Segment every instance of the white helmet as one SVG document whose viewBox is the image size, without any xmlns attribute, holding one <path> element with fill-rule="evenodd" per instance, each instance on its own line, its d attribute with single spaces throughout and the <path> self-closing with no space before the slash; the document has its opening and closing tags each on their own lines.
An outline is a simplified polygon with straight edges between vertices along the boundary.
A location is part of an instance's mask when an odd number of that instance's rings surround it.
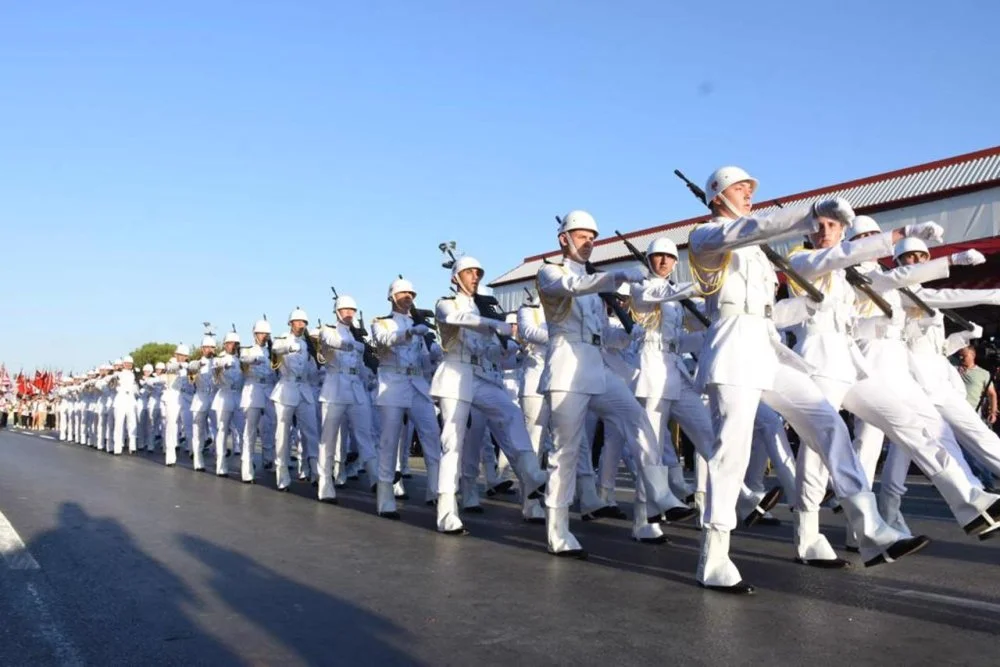
<svg viewBox="0 0 1000 667">
<path fill-rule="evenodd" d="M 512 312 L 507 314 L 505 318 L 505 322 L 509 324 L 517 324 L 517 312 Z"/>
<path fill-rule="evenodd" d="M 678 252 L 676 244 L 667 237 L 656 237 L 649 245 L 646 252 L 647 257 L 654 254 L 665 254 L 677 259 L 678 257 Z"/>
<path fill-rule="evenodd" d="M 616 288 L 616 293 L 620 296 L 625 297 L 629 297 L 631 294 L 631 287 L 629 283 L 623 283 Z"/>
<path fill-rule="evenodd" d="M 134 359 L 131 355 L 127 355 L 122 358 L 122 362 L 125 363 L 134 363 Z"/>
<path fill-rule="evenodd" d="M 894 260 L 898 261 L 901 256 L 909 252 L 921 252 L 925 254 L 930 255 L 927 245 L 923 240 L 915 237 L 905 237 L 896 243 L 893 254 Z"/>
<path fill-rule="evenodd" d="M 853 220 L 847 235 L 850 241 L 863 234 L 874 232 L 881 232 L 879 225 L 873 218 L 865 215 L 857 215 Z"/>
<path fill-rule="evenodd" d="M 115 359 L 112 363 L 113 366 L 119 366 L 123 365 L 124 362 L 122 358 L 117 358 L 119 359 Z"/>
<path fill-rule="evenodd" d="M 744 169 L 734 166 L 726 166 L 718 169 L 708 177 L 704 190 L 708 204 L 717 196 L 733 184 L 744 181 L 751 181 L 754 192 L 758 186 L 758 181 L 747 173 Z"/>
<path fill-rule="evenodd" d="M 391 302 L 395 295 L 402 292 L 409 292 L 416 296 L 416 290 L 411 282 L 402 278 L 398 278 L 392 282 L 388 290 L 388 298 Z"/>
<path fill-rule="evenodd" d="M 214 337 L 210 335 L 206 335 L 202 338 L 200 346 L 203 347 L 212 347 L 212 348 L 216 347 L 216 341 Z"/>
<path fill-rule="evenodd" d="M 480 279 L 482 278 L 485 272 L 480 262 L 472 256 L 462 256 L 456 260 L 452 268 L 452 278 L 454 278 L 462 271 L 469 269 L 474 269 L 478 270 Z"/>
<path fill-rule="evenodd" d="M 356 301 L 351 296 L 345 295 L 339 295 L 336 300 L 334 310 L 337 311 L 344 309 L 351 309 L 357 311 L 358 307 Z"/>
<path fill-rule="evenodd" d="M 154 367 L 152 364 L 146 363 L 142 368 L 142 372 L 145 373 L 151 373 L 154 371 Z"/>
<path fill-rule="evenodd" d="M 288 318 L 288 322 L 290 323 L 297 320 L 304 321 L 308 324 L 308 316 L 306 312 L 297 306 L 290 314 Z"/>
<path fill-rule="evenodd" d="M 579 210 L 573 210 L 563 216 L 558 232 L 560 234 L 571 231 L 580 229 L 592 231 L 596 238 L 599 234 L 599 230 L 596 222 L 592 215 L 585 211 Z"/>
<path fill-rule="evenodd" d="M 188 356 L 191 354 L 189 346 L 186 344 L 181 343 L 176 347 L 175 351 L 175 355 L 178 354 Z"/>
<path fill-rule="evenodd" d="M 254 324 L 253 331 L 254 334 L 260 333 L 267 334 L 271 334 L 272 332 L 270 322 L 263 319 L 258 321 Z"/>
<path fill-rule="evenodd" d="M 156 362 L 154 370 L 165 370 L 166 366 L 164 362 Z"/>
<path fill-rule="evenodd" d="M 238 333 L 233 331 L 229 331 L 226 335 L 224 339 L 224 343 L 233 343 L 240 344 L 240 339 Z"/>
</svg>

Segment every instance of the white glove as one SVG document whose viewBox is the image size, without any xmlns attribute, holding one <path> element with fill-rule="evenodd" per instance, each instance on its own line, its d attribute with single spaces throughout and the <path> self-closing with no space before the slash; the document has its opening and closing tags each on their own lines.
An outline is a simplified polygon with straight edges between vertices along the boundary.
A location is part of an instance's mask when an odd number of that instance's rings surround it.
<svg viewBox="0 0 1000 667">
<path fill-rule="evenodd" d="M 194 371 L 198 370 L 201 364 L 201 360 L 193 360 L 188 362 L 186 370 L 190 372 L 190 371 Z"/>
<path fill-rule="evenodd" d="M 353 347 L 356 352 L 361 353 L 365 351 L 366 347 L 364 342 L 355 340 L 353 343 Z"/>
<path fill-rule="evenodd" d="M 966 332 L 969 339 L 979 339 L 983 337 L 983 330 L 981 326 L 977 324 L 973 324 L 974 329 L 970 332 Z"/>
<path fill-rule="evenodd" d="M 494 330 L 499 334 L 503 336 L 511 337 L 513 334 L 513 326 L 505 321 L 496 321 L 492 322 Z"/>
<path fill-rule="evenodd" d="M 301 349 L 301 344 L 297 341 L 292 341 L 287 348 L 289 353 L 298 353 Z"/>
<path fill-rule="evenodd" d="M 850 224 L 856 216 L 852 207 L 848 201 L 840 196 L 832 199 L 820 200 L 813 205 L 813 213 L 815 217 L 821 217 L 835 219 L 846 225 Z"/>
<path fill-rule="evenodd" d="M 950 257 L 950 262 L 952 265 L 971 266 L 982 264 L 986 261 L 985 256 L 977 250 L 973 249 L 968 250 L 953 254 Z"/>
<path fill-rule="evenodd" d="M 911 224 L 904 227 L 904 235 L 908 237 L 915 237 L 929 242 L 938 243 L 942 243 L 944 231 L 942 226 L 934 222 L 924 222 Z"/>
<path fill-rule="evenodd" d="M 614 275 L 617 286 L 625 283 L 641 283 L 646 279 L 646 275 L 641 269 L 634 267 L 626 267 L 628 268 L 615 269 Z"/>
<path fill-rule="evenodd" d="M 411 336 L 423 337 L 430 331 L 429 327 L 423 324 L 417 324 L 410 328 L 409 332 Z"/>
</svg>

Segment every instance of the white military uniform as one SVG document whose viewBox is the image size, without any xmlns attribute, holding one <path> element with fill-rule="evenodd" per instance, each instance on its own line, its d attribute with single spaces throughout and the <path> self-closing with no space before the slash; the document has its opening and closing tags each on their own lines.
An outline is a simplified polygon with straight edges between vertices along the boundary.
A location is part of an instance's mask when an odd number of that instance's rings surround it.
<svg viewBox="0 0 1000 667">
<path fill-rule="evenodd" d="M 520 307 L 517 314 L 518 336 L 522 344 L 523 358 L 518 389 L 518 397 L 532 448 L 540 464 L 550 438 L 550 410 L 548 402 L 539 390 L 539 382 L 544 369 L 546 352 L 549 340 L 544 310 L 536 299 L 533 298 Z M 532 520 L 544 519 L 544 510 L 539 499 L 529 499 L 529 506 L 523 508 L 525 519 Z M 592 476 L 594 471 L 588 462 L 588 467 Z"/>
<path fill-rule="evenodd" d="M 366 468 L 371 485 L 377 485 L 378 474 L 371 405 L 362 379 L 364 366 L 363 359 L 366 344 L 356 339 L 350 327 L 338 319 L 335 325 L 322 327 L 319 338 L 322 352 L 325 359 L 326 374 L 319 398 L 322 414 L 322 429 L 319 448 L 319 481 L 318 496 L 320 500 L 333 500 L 336 496 L 333 469 L 337 439 L 343 426 L 348 427 L 358 450 L 360 459 Z M 346 303 L 344 296 L 337 303 Z"/>
<path fill-rule="evenodd" d="M 115 372 L 115 392 L 113 400 L 114 424 L 114 453 L 120 456 L 124 447 L 124 436 L 128 436 L 130 453 L 135 453 L 137 446 L 137 407 L 136 396 L 138 388 L 133 371 L 129 369 L 123 369 Z"/>
<path fill-rule="evenodd" d="M 195 391 L 191 404 L 192 422 L 193 422 L 191 447 L 193 452 L 193 466 L 196 471 L 205 471 L 203 452 L 208 438 L 212 436 L 212 430 L 209 418 L 211 406 L 215 391 L 215 385 L 213 376 L 217 360 L 213 357 L 202 357 L 201 359 L 190 362 L 188 366 L 189 372 L 192 368 L 196 372 L 194 383 Z M 207 346 L 206 340 L 202 340 L 202 346 Z M 215 347 L 214 339 L 210 346 Z"/>
<path fill-rule="evenodd" d="M 245 483 L 251 483 L 255 480 L 254 450 L 259 432 L 262 445 L 262 460 L 265 465 L 273 461 L 274 455 L 275 419 L 274 404 L 268 399 L 275 386 L 275 373 L 271 366 L 271 361 L 266 349 L 255 342 L 251 347 L 240 349 L 240 363 L 244 370 L 244 383 L 240 399 L 240 407 L 244 412 L 244 422 L 243 445 L 241 452 L 241 480 Z M 266 333 L 270 332 L 269 324 Z"/>
<path fill-rule="evenodd" d="M 624 381 L 605 366 L 601 352 L 607 336 L 625 336 L 624 329 L 611 329 L 600 292 L 614 292 L 618 283 L 633 278 L 632 274 L 600 273 L 588 275 L 583 264 L 565 257 L 561 263 L 544 265 L 538 272 L 537 285 L 547 324 L 549 339 L 544 370 L 539 383 L 539 390 L 548 395 L 554 451 L 549 458 L 550 475 L 546 493 L 548 550 L 552 553 L 580 554 L 583 548 L 568 529 L 568 508 L 573 499 L 579 453 L 585 434 L 587 412 L 592 410 L 625 445 L 635 460 L 641 480 L 637 485 L 638 502 L 648 502 L 650 514 L 655 515 L 672 510 L 687 510 L 687 506 L 671 493 L 656 436 L 645 413 Z M 572 211 L 565 220 L 583 215 L 596 227 L 588 213 Z M 685 512 L 685 518 L 694 514 Z"/>
<path fill-rule="evenodd" d="M 735 590 L 746 587 L 735 564 L 729 558 L 729 534 L 736 524 L 735 504 L 747 468 L 758 404 L 762 401 L 787 419 L 809 447 L 816 447 L 832 473 L 834 491 L 841 500 L 852 526 L 864 527 L 865 549 L 874 558 L 902 536 L 888 528 L 878 515 L 876 501 L 851 445 L 846 426 L 808 374 L 812 369 L 782 343 L 772 319 L 778 278 L 759 244 L 771 239 L 814 232 L 817 223 L 809 208 L 784 209 L 768 217 L 745 216 L 734 220 L 719 215 L 690 232 L 689 255 L 712 321 L 699 357 L 697 386 L 707 391 L 717 437 L 708 466 L 705 523 L 697 579 L 704 586 Z M 846 204 L 825 203 L 827 209 L 833 207 L 845 217 L 854 216 Z M 726 188 L 708 188 L 717 193 Z"/>
<path fill-rule="evenodd" d="M 394 310 L 390 315 L 373 319 L 371 332 L 379 362 L 378 371 L 378 393 L 375 401 L 381 430 L 378 450 L 379 462 L 379 481 L 377 487 L 377 512 L 390 516 L 398 516 L 392 488 L 395 479 L 403 418 L 405 414 L 417 433 L 423 450 L 427 472 L 426 501 L 431 502 L 437 498 L 441 455 L 441 442 L 436 413 L 430 394 L 430 386 L 425 376 L 425 368 L 431 364 L 430 355 L 422 335 L 407 334 L 415 327 L 412 316 Z"/>
<path fill-rule="evenodd" d="M 430 393 L 439 400 L 442 418 L 442 456 L 438 488 L 437 521 L 439 532 L 462 531 L 456 500 L 468 419 L 473 405 L 482 412 L 493 436 L 515 466 L 525 501 L 546 483 L 546 476 L 540 469 L 529 438 L 521 411 L 507 396 L 497 364 L 504 352 L 495 337 L 496 332 L 510 336 L 513 327 L 505 322 L 481 316 L 472 296 L 460 292 L 454 296 L 440 299 L 435 307 L 444 356 L 434 375 Z M 482 270 L 473 258 L 463 257 L 456 262 L 453 275 L 468 268 Z M 475 443 L 477 468 L 480 443 Z"/>
<path fill-rule="evenodd" d="M 270 396 L 275 405 L 277 421 L 275 445 L 276 465 L 276 482 L 279 490 L 286 490 L 290 483 L 289 468 L 289 439 L 293 416 L 296 420 L 302 440 L 302 453 L 307 459 L 310 475 L 314 471 L 318 450 L 318 428 L 314 395 L 310 380 L 315 363 L 309 354 L 305 337 L 308 333 L 304 330 L 302 336 L 296 336 L 290 332 L 275 339 L 272 350 L 274 354 L 280 356 L 279 379 Z"/>
<path fill-rule="evenodd" d="M 164 442 L 165 464 L 170 467 L 176 465 L 179 434 L 184 424 L 183 432 L 188 433 L 187 424 L 190 424 L 190 411 L 186 409 L 188 405 L 185 394 L 190 391 L 190 383 L 187 378 L 187 362 L 180 362 L 175 358 L 166 363 L 164 378 L 164 388 L 162 396 L 162 401 L 164 417 Z M 190 438 L 187 439 L 188 445 L 190 445 Z"/>
<path fill-rule="evenodd" d="M 211 407 L 216 423 L 216 430 L 214 440 L 216 459 L 216 475 L 225 477 L 228 473 L 227 457 L 231 451 L 240 449 L 243 427 L 239 406 L 243 383 L 243 379 L 237 357 L 224 352 L 215 359 L 214 379 L 216 390 Z M 232 450 L 226 446 L 227 436 L 231 437 L 233 441 Z M 232 339 L 227 333 L 227 342 Z"/>
</svg>

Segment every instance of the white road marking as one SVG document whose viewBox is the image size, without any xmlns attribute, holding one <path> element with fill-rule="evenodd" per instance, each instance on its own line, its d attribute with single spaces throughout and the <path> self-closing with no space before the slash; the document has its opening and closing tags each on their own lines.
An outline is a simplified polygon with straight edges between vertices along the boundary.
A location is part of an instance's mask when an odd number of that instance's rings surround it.
<svg viewBox="0 0 1000 667">
<path fill-rule="evenodd" d="M 28 550 L 21 538 L 4 514 L 0 511 L 0 552 L 10 569 L 17 570 L 37 570 L 41 567 Z"/>
<path fill-rule="evenodd" d="M 887 592 L 898 597 L 936 602 L 962 607 L 980 610 L 996 614 L 1000 614 L 1000 604 L 984 601 L 939 594 L 920 591 L 909 589 L 899 589 L 885 588 Z"/>
<path fill-rule="evenodd" d="M 47 606 L 39 592 L 33 583 L 28 582 L 26 586 L 33 609 L 38 632 L 53 650 L 56 658 L 56 664 L 63 665 L 83 665 L 84 663 L 74 646 L 61 630 L 50 614 Z"/>
</svg>

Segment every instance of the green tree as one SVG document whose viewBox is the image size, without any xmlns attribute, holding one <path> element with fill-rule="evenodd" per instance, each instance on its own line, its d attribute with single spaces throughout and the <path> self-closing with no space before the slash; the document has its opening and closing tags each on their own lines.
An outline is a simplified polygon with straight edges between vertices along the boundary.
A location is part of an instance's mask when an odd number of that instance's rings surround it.
<svg viewBox="0 0 1000 667">
<path fill-rule="evenodd" d="M 163 343 L 149 342 L 132 351 L 130 354 L 133 357 L 135 368 L 140 369 L 147 363 L 154 365 L 158 362 L 167 362 L 173 355 L 176 345 L 171 343 Z"/>
</svg>

